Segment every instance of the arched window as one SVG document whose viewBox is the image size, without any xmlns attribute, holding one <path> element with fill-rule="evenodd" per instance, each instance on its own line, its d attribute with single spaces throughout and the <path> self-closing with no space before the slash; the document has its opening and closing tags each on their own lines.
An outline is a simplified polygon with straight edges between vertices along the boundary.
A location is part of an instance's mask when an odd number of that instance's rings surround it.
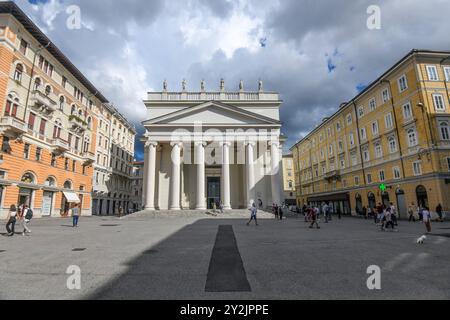
<svg viewBox="0 0 450 320">
<path fill-rule="evenodd" d="M 388 140 L 389 144 L 389 147 L 390 153 L 394 153 L 397 152 L 397 146 L 396 139 L 394 137 L 390 137 Z"/>
<path fill-rule="evenodd" d="M 68 180 L 64 183 L 63 187 L 64 189 L 71 190 L 72 188 L 72 182 L 69 180 Z"/>
<path fill-rule="evenodd" d="M 57 119 L 55 121 L 53 133 L 53 138 L 60 138 L 61 136 L 62 128 L 62 124 L 61 120 Z"/>
<path fill-rule="evenodd" d="M 41 80 L 40 78 L 36 78 L 34 82 L 33 90 L 39 90 L 42 84 Z"/>
<path fill-rule="evenodd" d="M 88 128 L 91 129 L 92 129 L 92 121 L 91 117 L 88 117 L 87 122 Z"/>
<path fill-rule="evenodd" d="M 12 93 L 8 95 L 5 108 L 5 116 L 9 116 L 16 117 L 19 105 L 19 99 Z"/>
<path fill-rule="evenodd" d="M 14 74 L 14 80 L 21 82 L 24 69 L 22 63 L 21 65 L 20 63 L 16 65 L 16 68 Z"/>
<path fill-rule="evenodd" d="M 82 109 L 79 109 L 78 111 L 78 115 L 81 119 L 83 115 L 83 113 Z"/>
<path fill-rule="evenodd" d="M 45 93 L 47 96 L 51 94 L 52 92 L 52 87 L 49 85 L 48 84 L 45 88 Z"/>
<path fill-rule="evenodd" d="M 382 147 L 380 143 L 376 143 L 375 146 L 375 152 L 376 158 L 381 158 L 383 155 Z"/>
<path fill-rule="evenodd" d="M 48 177 L 46 181 L 45 182 L 45 186 L 52 187 L 56 187 L 56 182 L 55 178 L 51 177 Z"/>
<path fill-rule="evenodd" d="M 62 112 L 64 110 L 65 100 L 64 96 L 61 96 L 59 100 L 59 108 Z"/>
<path fill-rule="evenodd" d="M 439 128 L 440 126 L 441 139 L 444 140 L 450 140 L 450 134 L 449 123 L 445 121 L 441 122 L 440 121 Z"/>
<path fill-rule="evenodd" d="M 415 129 L 409 129 L 407 132 L 408 139 L 408 143 L 409 147 L 413 147 L 418 145 L 417 135 Z"/>
<path fill-rule="evenodd" d="M 35 178 L 33 174 L 28 172 L 29 173 L 26 173 L 22 176 L 21 181 L 21 182 L 29 184 L 35 184 Z"/>
<path fill-rule="evenodd" d="M 76 106 L 74 105 L 72 105 L 71 110 L 71 115 L 76 115 Z"/>
<path fill-rule="evenodd" d="M 364 107 L 359 107 L 358 112 L 358 117 L 361 118 L 364 116 Z"/>
<path fill-rule="evenodd" d="M 292 189 L 293 187 L 293 182 L 291 181 L 289 181 L 288 184 L 289 189 Z"/>
</svg>

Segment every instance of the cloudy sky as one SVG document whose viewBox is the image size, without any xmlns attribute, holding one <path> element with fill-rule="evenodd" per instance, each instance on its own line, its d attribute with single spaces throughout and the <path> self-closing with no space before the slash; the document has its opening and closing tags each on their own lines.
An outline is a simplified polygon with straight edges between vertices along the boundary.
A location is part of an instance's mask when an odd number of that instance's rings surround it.
<svg viewBox="0 0 450 320">
<path fill-rule="evenodd" d="M 347 101 L 413 48 L 450 50 L 450 20 L 445 12 L 450 12 L 450 0 L 368 0 L 103 0 L 17 0 L 15 1 L 52 40 L 86 75 L 109 100 L 117 105 L 124 115 L 139 128 L 145 117 L 145 109 L 142 101 L 147 91 L 161 90 L 163 80 L 167 79 L 170 90 L 180 90 L 182 78 L 186 78 L 189 90 L 199 90 L 200 80 L 205 78 L 208 90 L 218 90 L 220 78 L 225 78 L 227 90 L 237 89 L 239 80 L 243 79 L 247 90 L 256 89 L 258 78 L 264 79 L 264 89 L 280 92 L 284 101 L 281 111 L 284 134 L 289 136 L 286 151 L 300 138 L 319 123 L 323 117 L 334 112 L 343 101 Z M 66 27 L 67 7 L 77 4 L 81 10 L 81 29 L 73 30 Z M 370 30 L 367 26 L 369 5 L 377 5 L 381 10 L 381 30 Z M 142 157 L 142 146 L 137 149 L 137 158 Z"/>
</svg>

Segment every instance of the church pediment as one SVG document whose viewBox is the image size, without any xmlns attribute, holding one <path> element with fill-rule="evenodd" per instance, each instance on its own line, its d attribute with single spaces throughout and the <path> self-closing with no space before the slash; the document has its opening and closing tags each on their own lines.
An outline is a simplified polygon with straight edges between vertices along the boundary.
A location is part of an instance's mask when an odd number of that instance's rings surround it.
<svg viewBox="0 0 450 320">
<path fill-rule="evenodd" d="M 204 124 L 219 125 L 280 125 L 279 121 L 233 106 L 222 103 L 220 102 L 212 101 L 178 111 L 150 120 L 144 122 L 143 125 L 186 125 L 201 121 Z"/>
</svg>

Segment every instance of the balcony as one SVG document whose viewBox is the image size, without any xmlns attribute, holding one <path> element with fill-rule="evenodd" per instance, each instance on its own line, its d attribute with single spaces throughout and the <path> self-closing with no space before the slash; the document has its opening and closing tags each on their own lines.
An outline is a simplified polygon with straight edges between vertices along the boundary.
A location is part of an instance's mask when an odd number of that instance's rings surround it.
<svg viewBox="0 0 450 320">
<path fill-rule="evenodd" d="M 55 153 L 60 154 L 69 151 L 70 147 L 67 141 L 62 140 L 64 139 L 58 138 L 54 138 L 56 139 L 51 140 L 51 144 L 53 148 Z"/>
<path fill-rule="evenodd" d="M 336 181 L 340 180 L 341 176 L 341 174 L 340 170 L 334 170 L 325 174 L 325 180 L 329 181 L 333 181 L 332 180 Z"/>
<path fill-rule="evenodd" d="M 82 156 L 84 158 L 86 166 L 92 164 L 96 162 L 96 158 L 95 153 L 88 151 L 83 153 Z"/>
<path fill-rule="evenodd" d="M 87 130 L 88 126 L 86 122 L 80 118 L 72 115 L 72 116 L 69 117 L 69 121 L 70 125 L 69 130 L 71 131 L 79 134 L 82 133 Z"/>
<path fill-rule="evenodd" d="M 13 138 L 17 138 L 28 132 L 27 126 L 23 121 L 11 116 L 6 116 L 1 119 L 0 124 L 0 131 L 5 135 Z"/>
<path fill-rule="evenodd" d="M 39 109 L 39 111 L 44 112 L 48 114 L 50 114 L 56 111 L 57 107 L 57 103 L 47 95 L 43 93 L 38 90 L 36 90 L 32 92 L 31 99 L 32 107 L 35 109 Z"/>
</svg>

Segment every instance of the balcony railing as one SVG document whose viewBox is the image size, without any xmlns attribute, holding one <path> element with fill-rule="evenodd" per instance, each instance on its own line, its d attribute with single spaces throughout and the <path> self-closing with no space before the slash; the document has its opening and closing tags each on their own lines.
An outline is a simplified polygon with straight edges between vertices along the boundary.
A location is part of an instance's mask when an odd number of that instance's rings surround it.
<svg viewBox="0 0 450 320">
<path fill-rule="evenodd" d="M 47 95 L 43 93 L 38 90 L 36 90 L 32 92 L 31 98 L 32 106 L 36 108 L 41 108 L 39 109 L 44 110 L 50 113 L 56 111 L 57 105 L 57 103 Z"/>
<path fill-rule="evenodd" d="M 68 142 L 60 138 L 54 138 L 51 142 L 52 147 L 56 150 L 54 151 L 57 152 L 61 153 L 66 152 L 70 150 L 70 147 Z"/>
<path fill-rule="evenodd" d="M 148 93 L 148 100 L 151 101 L 220 101 L 279 101 L 279 94 L 272 92 L 246 92 L 240 91 L 242 92 L 152 92 Z"/>
<path fill-rule="evenodd" d="M 23 121 L 11 116 L 6 116 L 1 119 L 0 123 L 0 127 L 4 133 L 10 133 L 16 135 L 20 135 L 24 134 L 28 132 L 28 130 L 27 126 Z"/>
<path fill-rule="evenodd" d="M 88 126 L 86 122 L 85 122 L 81 119 L 75 116 L 70 116 L 69 118 L 70 126 L 69 130 L 70 130 L 77 133 L 81 133 L 87 130 L 88 128 Z"/>
<path fill-rule="evenodd" d="M 341 174 L 340 170 L 334 170 L 325 174 L 325 180 L 339 180 L 341 178 Z"/>
<path fill-rule="evenodd" d="M 82 157 L 85 159 L 85 163 L 88 164 L 90 164 L 95 163 L 96 159 L 96 157 L 95 153 L 88 151 L 82 153 Z"/>
</svg>

